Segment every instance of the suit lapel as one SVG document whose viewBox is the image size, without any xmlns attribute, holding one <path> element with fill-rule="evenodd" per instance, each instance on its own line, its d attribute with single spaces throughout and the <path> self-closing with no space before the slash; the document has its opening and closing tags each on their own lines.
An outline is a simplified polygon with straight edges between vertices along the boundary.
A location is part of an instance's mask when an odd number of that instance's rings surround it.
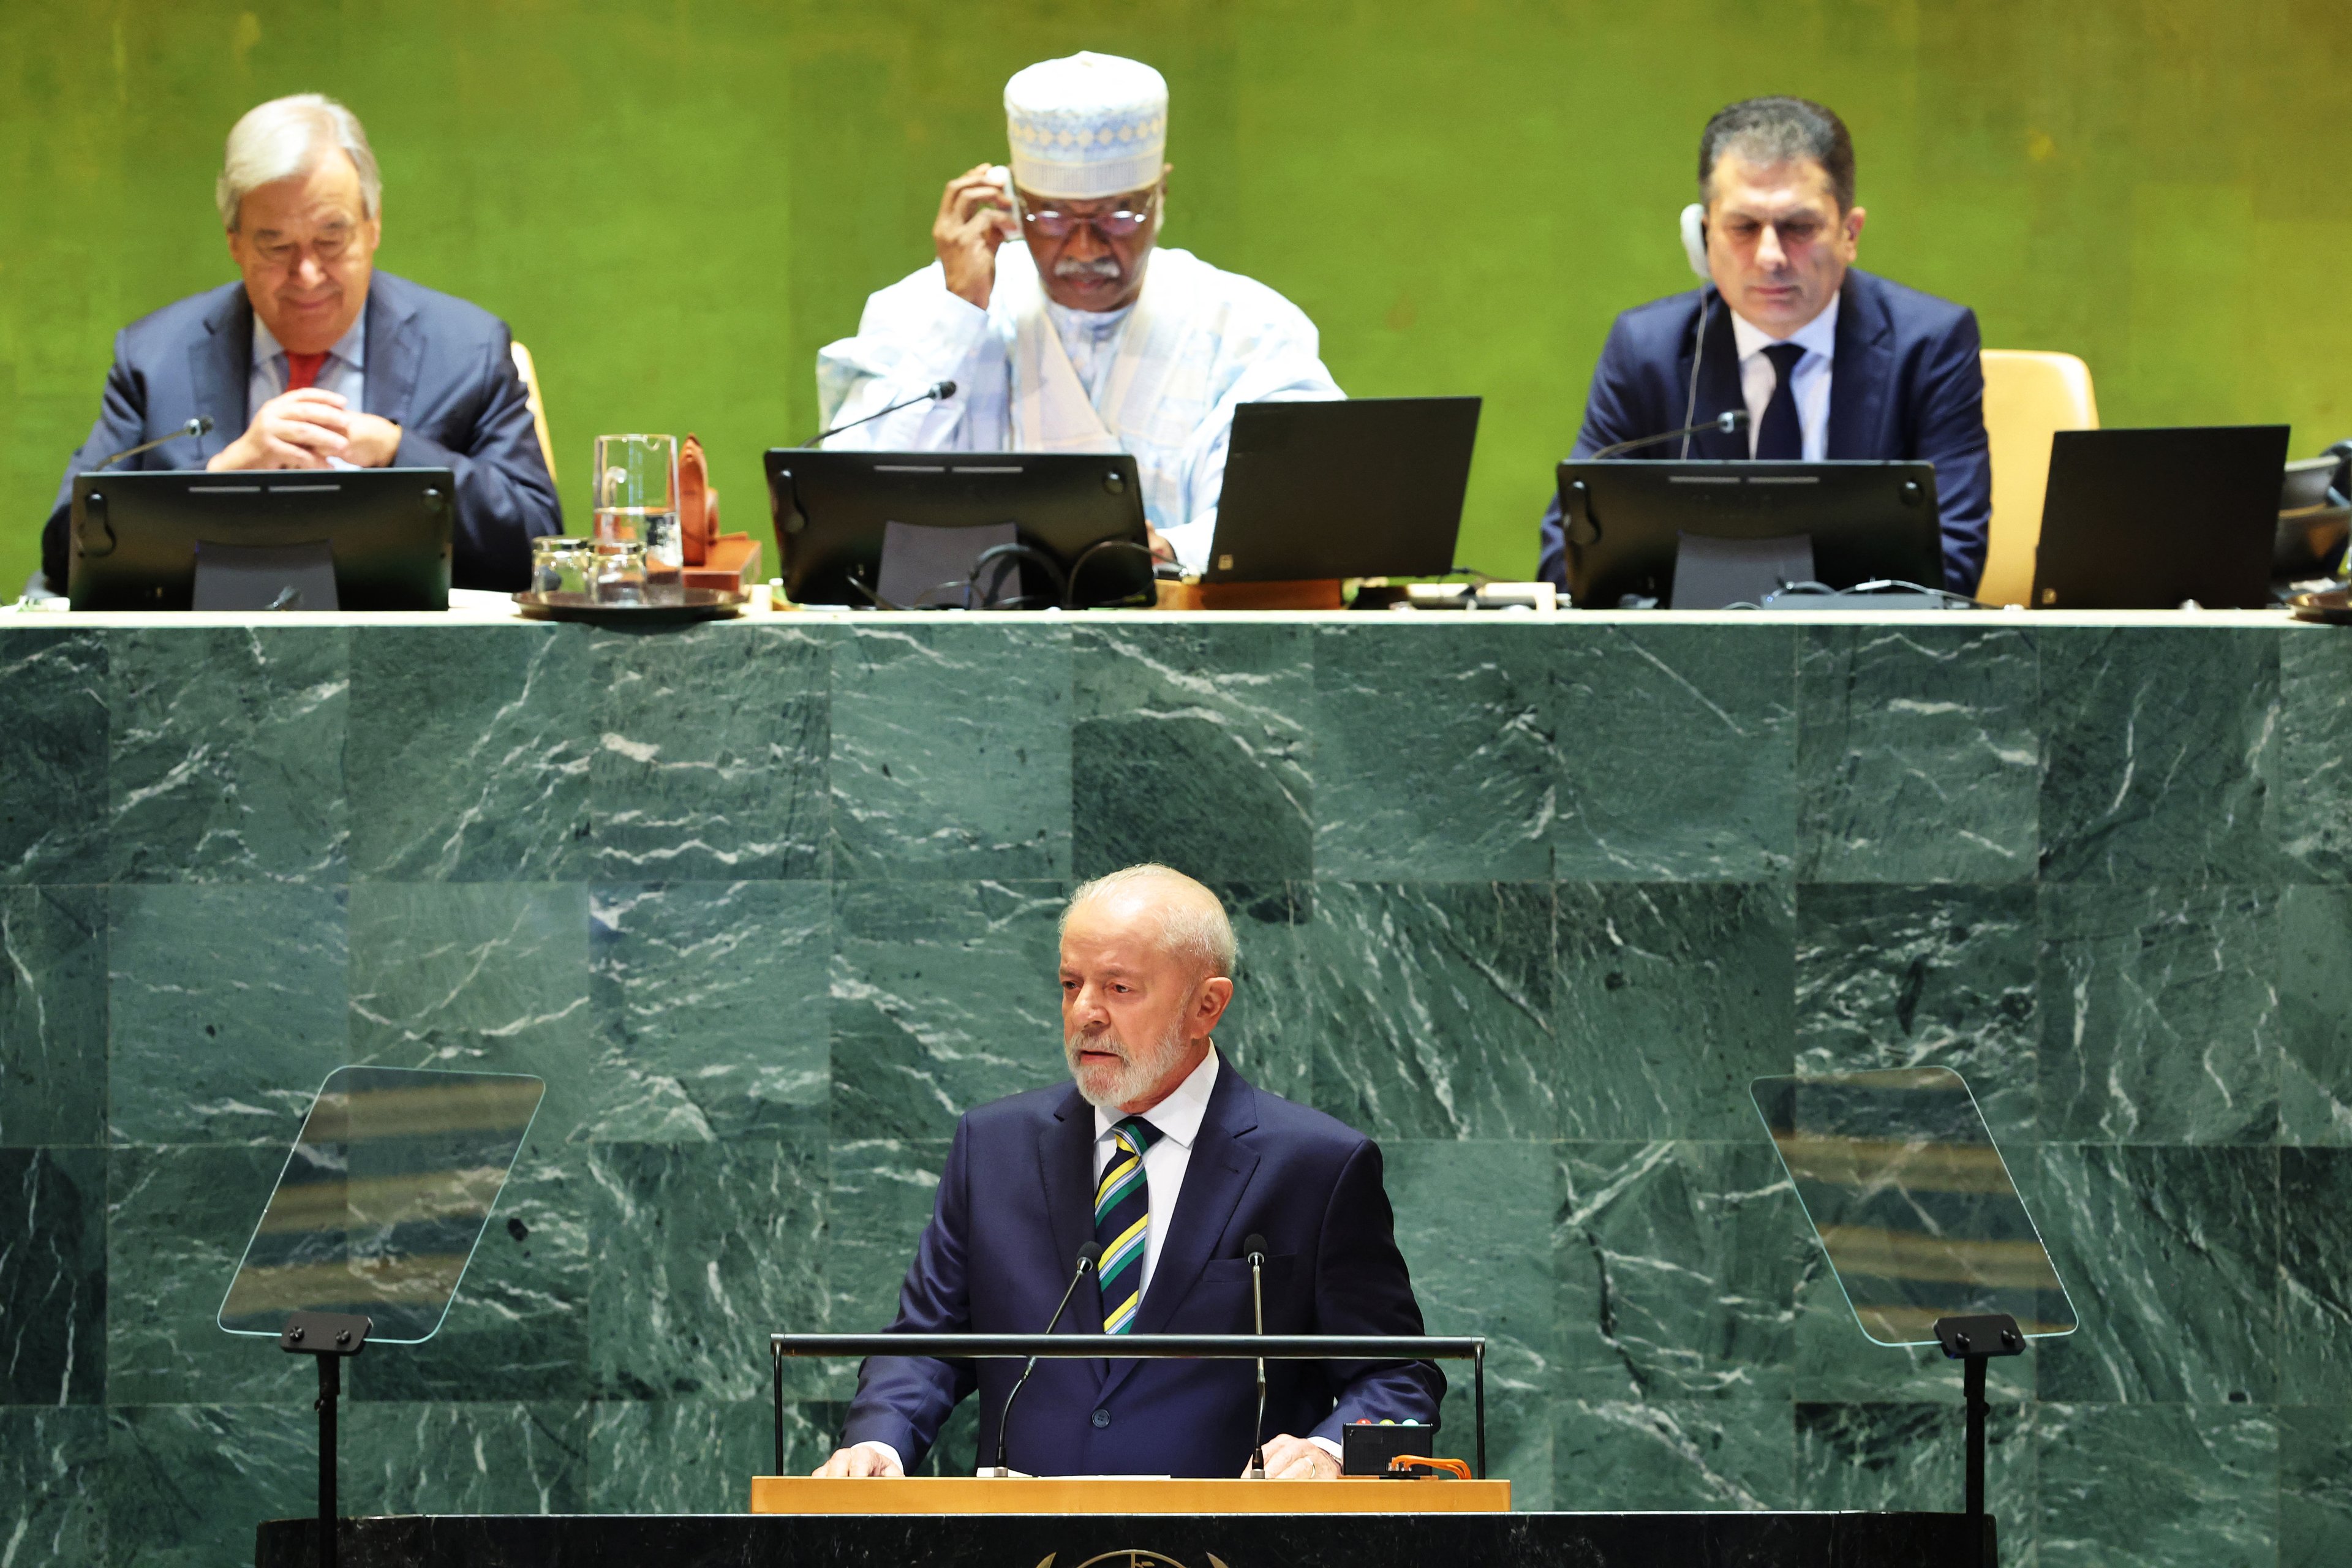
<svg viewBox="0 0 2352 1568">
<path fill-rule="evenodd" d="M 251 372 L 253 313 L 242 284 L 222 289 L 220 301 L 205 321 L 205 336 L 189 345 L 190 371 L 194 411 L 213 417 L 215 426 L 198 442 L 200 455 L 207 460 L 243 435 L 254 413 L 247 405 Z"/>
<path fill-rule="evenodd" d="M 1091 1154 L 1095 1133 L 1093 1110 L 1072 1087 L 1055 1110 L 1055 1121 L 1039 1148 L 1039 1170 L 1056 1257 L 1065 1271 L 1074 1266 L 1079 1248 L 1093 1238 Z M 1102 1330 L 1100 1293 L 1089 1283 L 1073 1292 L 1067 1332 L 1097 1333 Z"/>
<path fill-rule="evenodd" d="M 402 291 L 399 279 L 379 272 L 373 278 L 365 310 L 366 336 L 363 405 L 366 411 L 397 425 L 407 425 L 421 361 L 422 341 L 415 323 L 416 310 Z"/>
<path fill-rule="evenodd" d="M 1708 419 L 1726 411 L 1745 407 L 1738 373 L 1737 344 L 1728 307 L 1709 289 L 1702 294 L 1715 299 L 1708 318 L 1696 405 L 1686 422 L 1679 405 L 1668 428 Z M 1750 453 L 1746 431 L 1730 434 L 1709 430 L 1693 437 L 1689 453 L 1693 459 L 1746 460 Z M 1687 349 L 1690 334 L 1685 333 L 1685 351 L 1678 361 L 1678 385 L 1685 393 L 1681 404 L 1687 407 L 1692 360 Z M 1658 453 L 1671 461 L 1680 457 L 1679 442 L 1661 444 Z"/>
<path fill-rule="evenodd" d="M 1893 324 L 1883 298 L 1868 275 L 1849 268 L 1842 296 L 1834 347 L 1826 456 L 1832 459 L 1870 458 L 1893 448 L 1881 439 L 1891 381 Z"/>
<path fill-rule="evenodd" d="M 1221 1238 L 1261 1158 L 1240 1140 L 1256 1126 L 1255 1089 L 1223 1059 L 1191 1154 L 1179 1200 L 1150 1284 L 1138 1311 L 1135 1332 L 1162 1333 L 1193 1287 Z M 1103 1391 L 1105 1397 L 1120 1385 L 1139 1363 L 1118 1362 Z"/>
</svg>

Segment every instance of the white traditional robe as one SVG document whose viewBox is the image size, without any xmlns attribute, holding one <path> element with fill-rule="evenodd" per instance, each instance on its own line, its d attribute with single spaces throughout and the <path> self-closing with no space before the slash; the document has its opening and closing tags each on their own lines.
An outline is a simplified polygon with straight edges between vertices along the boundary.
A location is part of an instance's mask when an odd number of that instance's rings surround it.
<svg viewBox="0 0 2352 1568">
<path fill-rule="evenodd" d="M 1211 266 L 1181 248 L 1154 248 L 1139 296 L 1117 331 L 1116 353 L 1093 396 L 1070 362 L 1025 244 L 1014 240 L 999 248 L 990 305 L 984 311 L 949 291 L 938 262 L 870 297 L 856 336 L 829 344 L 817 356 L 822 425 L 829 427 L 913 396 L 941 378 L 958 383 L 953 397 L 898 412 L 832 439 L 827 446 L 906 451 L 1127 452 L 1137 459 L 1148 519 L 1169 541 L 1187 570 L 1204 570 L 1214 527 L 1234 405 L 1250 401 L 1334 399 L 1345 396 L 1319 360 L 1317 330 L 1299 310 L 1266 286 Z"/>
</svg>

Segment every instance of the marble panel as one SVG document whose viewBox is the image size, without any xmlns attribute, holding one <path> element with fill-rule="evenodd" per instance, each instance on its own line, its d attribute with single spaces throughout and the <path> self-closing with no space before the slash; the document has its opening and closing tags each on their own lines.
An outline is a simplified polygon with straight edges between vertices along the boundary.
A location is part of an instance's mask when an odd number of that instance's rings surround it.
<svg viewBox="0 0 2352 1568">
<path fill-rule="evenodd" d="M 117 882 L 199 880 L 340 882 L 345 879 L 351 816 L 343 781 L 351 686 L 349 634 L 341 627 L 136 628 L 110 637 L 110 874 Z"/>
<path fill-rule="evenodd" d="M 0 1145 L 91 1144 L 105 1139 L 108 1014 L 108 913 L 106 890 L 95 886 L 0 887 Z"/>
<path fill-rule="evenodd" d="M 1794 1297 L 1796 1304 L 1792 1362 L 1795 1395 L 1800 1404 L 1959 1406 L 1964 1397 L 1961 1368 L 1943 1356 L 1938 1346 L 1885 1346 L 1864 1334 L 1810 1226 L 1800 1220 L 1801 1264 Z M 1988 1363 L 1988 1400 L 1994 1405 L 2021 1405 L 2034 1399 L 2037 1349 L 2030 1349 L 2021 1357 L 1994 1359 Z M 2033 1168 L 2031 1150 L 2011 1154 L 2012 1170 L 2021 1162 L 2027 1173 Z"/>
<path fill-rule="evenodd" d="M 168 1147 L 118 1147 L 110 1152 L 106 1279 L 106 1394 L 112 1405 L 177 1405 L 188 1402 L 310 1403 L 317 1375 L 307 1361 L 285 1355 L 269 1338 L 229 1334 L 218 1327 L 217 1312 L 286 1160 L 286 1149 L 236 1144 L 200 1144 Z"/>
<path fill-rule="evenodd" d="M 2035 889 L 2023 886 L 1801 886 L 1797 894 L 1796 1013 L 1797 1069 L 1807 1074 L 1929 1066 L 1950 1068 L 1965 1077 L 1998 1142 L 2020 1150 L 2038 1139 L 2037 979 L 2040 943 Z"/>
<path fill-rule="evenodd" d="M 2283 1045 L 2280 1091 L 2280 1136 L 2283 1142 L 2352 1146 L 2352 889 L 2298 886 L 2284 889 L 2280 907 L 2280 1006 Z"/>
<path fill-rule="evenodd" d="M 1050 622 L 1018 625 L 952 624 L 941 617 L 918 625 L 856 625 L 835 643 L 832 678 L 830 839 L 834 877 L 864 879 L 1060 879 L 1069 873 L 1071 844 L 1071 658 L 1068 627 Z"/>
<path fill-rule="evenodd" d="M 2031 881 L 2036 873 L 2040 762 L 2037 729 L 2038 659 L 2034 633 L 2015 626 L 1989 630 L 1891 625 L 1807 627 L 1800 658 L 1798 743 L 1798 877 L 1808 881 L 1919 883 Z"/>
<path fill-rule="evenodd" d="M 2279 1403 L 2352 1408 L 2352 1149 L 2288 1149 L 2279 1151 Z"/>
<path fill-rule="evenodd" d="M 353 878 L 394 881 L 548 880 L 580 875 L 589 847 L 589 777 L 596 702 L 588 629 L 575 626 L 521 622 L 481 626 L 359 628 L 352 633 L 352 719 L 348 750 Z"/>
<path fill-rule="evenodd" d="M 828 1163 L 821 1132 L 800 1138 L 669 1146 L 605 1144 L 591 1146 L 593 1259 L 590 1315 L 592 1366 L 599 1398 L 753 1398 L 771 1386 L 766 1336 L 774 1331 L 822 1331 L 829 1321 L 823 1266 Z M 802 1396 L 822 1394 L 822 1370 L 788 1365 L 787 1392 Z"/>
<path fill-rule="evenodd" d="M 1529 626 L 1400 626 L 1383 623 L 1324 626 L 1314 628 L 1313 770 L 1317 779 L 1314 864 L 1318 878 L 1370 880 L 1531 880 L 1552 874 L 1551 832 L 1559 809 L 1562 760 L 1557 739 L 1554 639 L 1550 628 Z"/>
<path fill-rule="evenodd" d="M 1155 625 L 1129 623 L 1079 626 L 1073 632 L 1072 875 L 1087 878 L 1146 859 L 1168 864 L 1204 880 L 1306 879 L 1313 874 L 1314 800 L 1308 762 L 1314 679 L 1311 633 L 1304 625 Z"/>
<path fill-rule="evenodd" d="M 579 1513 L 589 1510 L 590 1408 L 585 1403 L 536 1404 L 467 1403 L 355 1403 L 339 1421 L 340 1501 L 344 1515 Z"/>
<path fill-rule="evenodd" d="M 276 1149 L 282 1158 L 326 1074 L 348 1059 L 346 894 L 342 888 L 221 884 L 117 885 L 110 892 L 109 950 L 111 1047 L 107 1058 L 111 1136 L 119 1142 L 248 1142 Z"/>
<path fill-rule="evenodd" d="M 108 783 L 110 720 L 109 643 L 104 632 L 0 628 L 0 689 L 8 692 L 7 722 L 0 725 L 0 883 L 96 883 L 106 879 L 110 842 Z"/>
<path fill-rule="evenodd" d="M 680 1143 L 767 1132 L 824 1112 L 830 1089 L 829 969 L 833 946 L 830 890 L 822 883 L 771 881 L 616 886 L 593 889 L 590 911 L 590 994 L 598 1055 L 593 1106 L 583 1135 L 597 1141 Z"/>
<path fill-rule="evenodd" d="M 1801 1217 L 1786 1176 L 1769 1145 L 1759 1138 L 1751 1143 L 1565 1143 L 1556 1146 L 1564 1193 L 1552 1230 L 1559 1301 L 1559 1387 L 1563 1394 L 1598 1405 L 1703 1398 L 1789 1400 Z"/>
<path fill-rule="evenodd" d="M 2265 628 L 2168 627 L 2049 627 L 2041 629 L 2042 768 L 2039 816 L 2042 878 L 2057 881 L 2258 883 L 2277 879 L 2284 864 L 2272 836 L 2270 795 L 2278 766 L 2279 633 Z"/>
<path fill-rule="evenodd" d="M 257 1523 L 277 1518 L 315 1515 L 318 1466 L 316 1421 L 309 1394 L 278 1404 L 119 1405 L 110 1410 L 102 1489 L 110 1539 L 109 1563 L 125 1568 L 214 1568 L 253 1561 Z M 306 1358 L 287 1357 L 264 1341 L 260 1351 L 279 1361 L 300 1361 L 306 1384 L 315 1390 L 315 1371 Z"/>
<path fill-rule="evenodd" d="M 831 982 L 832 1135 L 844 1141 L 948 1138 L 961 1112 L 974 1105 L 1067 1078 L 1060 1043 L 1057 923 L 1066 890 L 1059 883 L 929 883 L 907 886 L 855 880 L 834 884 L 835 949 Z"/>
<path fill-rule="evenodd" d="M 345 1382 L 353 1400 L 410 1403 L 488 1401 L 515 1405 L 563 1405 L 589 1397 L 592 1188 L 585 1149 L 554 1143 L 534 1134 L 519 1155 L 437 1333 L 424 1344 L 376 1347 L 352 1363 Z"/>
<path fill-rule="evenodd" d="M 2279 1431 L 2273 1412 L 2189 1405 L 2044 1405 L 2038 1407 L 2034 1424 L 2039 1513 L 2035 1531 L 2039 1568 L 2087 1568 L 2126 1563 L 2155 1568 L 2270 1568 L 2277 1560 Z"/>
<path fill-rule="evenodd" d="M 589 1511 L 634 1514 L 742 1513 L 748 1507 L 751 1476 L 772 1473 L 774 1420 L 772 1401 L 765 1397 L 751 1400 L 704 1398 L 601 1402 L 591 1407 Z M 829 1458 L 846 1410 L 841 1404 L 788 1401 L 785 1406 L 785 1474 L 807 1474 Z"/>
<path fill-rule="evenodd" d="M 0 1405 L 102 1405 L 105 1396 L 107 1154 L 99 1148 L 0 1149 Z"/>
<path fill-rule="evenodd" d="M 597 700 L 595 748 L 588 769 L 594 869 L 601 878 L 627 880 L 805 878 L 823 875 L 827 808 L 830 668 L 835 635 L 825 626 L 766 625 L 702 626 L 646 637 L 624 631 L 598 632 L 592 644 Z"/>
<path fill-rule="evenodd" d="M 2040 1398 L 2059 1402 L 2272 1404 L 2277 1391 L 2277 1154 L 2267 1149 L 2045 1144 L 2042 1150 L 2036 1220 L 2082 1322 L 2076 1333 L 2040 1342 L 2033 1353 Z"/>
<path fill-rule="evenodd" d="M 1551 1019 L 1551 888 L 1547 884 L 1322 883 L 1317 885 L 1312 922 L 1304 931 L 1306 973 L 1293 1006 L 1315 1021 L 1314 1105 L 1376 1138 L 1549 1139 L 1554 1135 L 1560 1060 Z"/>
<path fill-rule="evenodd" d="M 0 1407 L 0 1552 L 16 1563 L 57 1568 L 101 1568 L 106 1560 L 107 1520 L 101 1490 L 105 1477 L 108 1418 L 104 1409 L 88 1405 L 52 1407 Z"/>
<path fill-rule="evenodd" d="M 899 1290 L 935 1204 L 939 1177 L 950 1148 L 948 1140 L 874 1140 L 835 1143 L 829 1149 L 830 1178 L 824 1261 L 824 1280 L 829 1295 L 828 1320 L 837 1332 L 879 1332 L 894 1321 Z M 854 1387 L 854 1367 L 819 1368 L 837 1388 Z"/>
<path fill-rule="evenodd" d="M 2041 890 L 2040 1110 L 2042 1137 L 2053 1140 L 2266 1144 L 2278 1131 L 2283 1032 L 2278 986 L 2280 945 L 2279 899 L 2273 891 L 2244 889 L 2137 889 L 2051 883 Z"/>
<path fill-rule="evenodd" d="M 1795 921 L 1791 889 L 1785 885 L 1562 883 L 1557 887 L 1559 971 L 1552 1016 L 1563 1060 L 1558 1089 L 1560 1135 L 1571 1139 L 1748 1139 L 1759 1131 L 1748 1085 L 1755 1077 L 1790 1071 L 1794 1052 Z"/>
<path fill-rule="evenodd" d="M 548 1085 L 530 1131 L 541 1146 L 578 1135 L 596 1098 L 598 1056 L 589 1016 L 588 890 L 579 884 L 480 883 L 357 884 L 351 891 L 350 1045 L 352 1059 L 383 1066 L 535 1074 Z"/>
<path fill-rule="evenodd" d="M 1965 1505 L 1967 1445 L 1964 1412 L 1951 1405 L 1890 1403 L 1798 1404 L 1795 1408 L 1796 1507 L 1833 1511 L 1959 1511 Z M 1986 1508 L 1997 1520 L 2000 1562 L 2016 1564 L 2034 1562 L 2033 1531 L 2037 1521 L 2035 1451 L 2032 1408 L 2000 1405 L 1990 1413 L 1986 1426 Z"/>
<path fill-rule="evenodd" d="M 2284 1408 L 2276 1412 L 2279 1427 L 2278 1568 L 2338 1568 L 2352 1552 L 2352 1408 L 2339 1404 L 2333 1408 Z"/>
<path fill-rule="evenodd" d="M 1314 1058 L 1328 1023 L 1303 1003 L 1312 993 L 1319 953 L 1313 927 L 1317 884 L 1304 880 L 1286 883 L 1218 884 L 1215 889 L 1225 904 L 1238 945 L 1234 994 L 1214 1038 L 1223 1056 L 1254 1085 L 1304 1104 L 1313 1104 Z"/>
<path fill-rule="evenodd" d="M 1617 625 L 1544 628 L 1559 661 L 1555 734 L 1561 787 L 1549 832 L 1559 878 L 1612 881 L 1768 880 L 1789 877 L 1796 850 L 1798 631 L 1779 626 L 1653 626 Z"/>
<path fill-rule="evenodd" d="M 1795 1444 L 1791 1405 L 1784 1400 L 1718 1399 L 1592 1402 L 1563 1398 L 1555 1408 L 1555 1508 L 1576 1510 L 1771 1510 L 1795 1506 Z"/>
<path fill-rule="evenodd" d="M 2284 627 L 2278 638 L 2281 684 L 2279 764 L 2283 786 L 2275 809 L 2275 831 L 2298 880 L 2340 884 L 2352 880 L 2352 641 L 2336 633 Z"/>
</svg>

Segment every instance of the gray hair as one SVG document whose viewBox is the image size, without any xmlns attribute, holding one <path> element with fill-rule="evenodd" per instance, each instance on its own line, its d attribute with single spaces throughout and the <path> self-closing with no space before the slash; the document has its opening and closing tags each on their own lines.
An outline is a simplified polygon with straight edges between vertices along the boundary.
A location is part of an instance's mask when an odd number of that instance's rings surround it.
<svg viewBox="0 0 2352 1568">
<path fill-rule="evenodd" d="M 1855 154 L 1848 129 L 1836 113 L 1817 102 L 1787 95 L 1755 98 L 1725 107 L 1712 117 L 1703 132 L 1699 163 L 1700 201 L 1712 204 L 1711 174 L 1722 154 L 1733 152 L 1760 166 L 1810 160 L 1822 165 L 1842 214 L 1852 209 L 1855 194 Z"/>
<path fill-rule="evenodd" d="M 216 181 L 216 201 L 226 230 L 237 229 L 242 198 L 255 187 L 306 174 L 327 145 L 338 146 L 351 158 L 361 182 L 363 217 L 373 219 L 380 215 L 382 183 L 378 165 L 360 121 L 347 107 L 321 94 L 305 93 L 269 100 L 247 111 L 228 134 L 222 171 Z"/>
<path fill-rule="evenodd" d="M 1136 882 L 1158 879 L 1176 882 L 1202 895 L 1199 900 L 1172 900 L 1159 907 L 1162 942 L 1167 951 L 1198 963 L 1204 974 L 1231 977 L 1238 959 L 1237 941 L 1222 902 L 1213 891 L 1194 879 L 1164 865 L 1141 862 L 1085 882 L 1074 891 L 1061 920 L 1065 931 L 1071 912 L 1085 903 Z"/>
</svg>

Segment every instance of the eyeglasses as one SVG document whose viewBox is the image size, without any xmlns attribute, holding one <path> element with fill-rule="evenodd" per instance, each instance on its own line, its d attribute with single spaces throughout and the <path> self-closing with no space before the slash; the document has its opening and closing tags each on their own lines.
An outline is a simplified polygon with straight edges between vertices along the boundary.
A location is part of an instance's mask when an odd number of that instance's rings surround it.
<svg viewBox="0 0 2352 1568">
<path fill-rule="evenodd" d="M 339 225 L 320 231 L 310 242 L 308 249 L 320 263 L 331 263 L 340 258 L 352 243 L 354 231 L 350 227 Z M 294 261 L 304 247 L 291 240 L 274 240 L 254 246 L 254 252 L 265 265 L 273 268 L 284 267 Z"/>
<path fill-rule="evenodd" d="M 1117 198 L 1121 205 L 1112 212 L 1083 215 L 1066 213 L 1049 208 L 1032 210 L 1024 201 L 1021 211 L 1025 223 L 1036 232 L 1053 239 L 1066 237 L 1081 226 L 1091 226 L 1107 238 L 1125 238 L 1140 231 L 1149 221 L 1159 196 L 1157 191 L 1145 194 L 1139 203 L 1132 195 Z"/>
</svg>

